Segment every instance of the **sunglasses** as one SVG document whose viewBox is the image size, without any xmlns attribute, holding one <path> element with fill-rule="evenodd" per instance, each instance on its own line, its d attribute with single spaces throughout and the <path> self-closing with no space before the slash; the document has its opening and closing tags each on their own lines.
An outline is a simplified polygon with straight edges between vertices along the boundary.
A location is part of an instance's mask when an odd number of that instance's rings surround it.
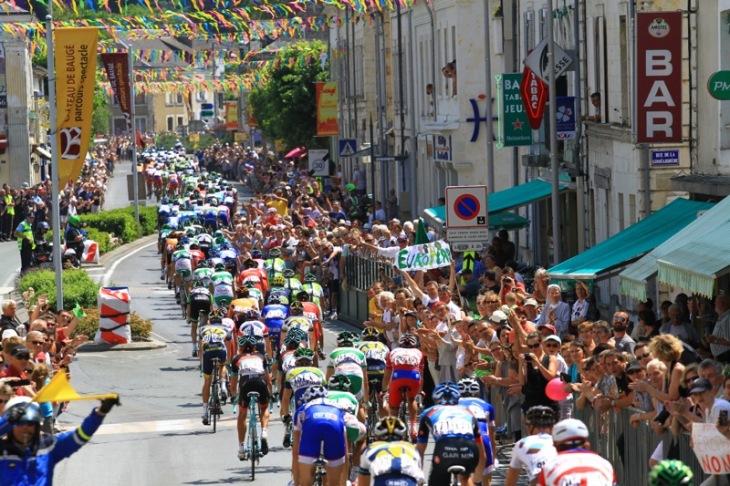
<svg viewBox="0 0 730 486">
<path fill-rule="evenodd" d="M 648 358 L 650 353 L 645 353 L 647 354 L 637 355 L 635 356 L 637 360 L 641 360 L 647 358 Z"/>
<path fill-rule="evenodd" d="M 31 341 L 32 344 L 37 345 L 41 345 L 46 343 L 46 341 Z"/>
<path fill-rule="evenodd" d="M 485 301 L 485 303 L 490 304 L 498 304 L 499 302 L 499 300 L 488 300 L 490 301 Z"/>
<path fill-rule="evenodd" d="M 626 322 L 626 318 L 625 318 L 621 316 L 614 316 L 613 319 L 614 322 Z"/>
<path fill-rule="evenodd" d="M 6 404 L 9 400 L 7 399 L 0 399 L 0 404 Z"/>
<path fill-rule="evenodd" d="M 536 349 L 540 347 L 541 343 L 537 342 L 539 343 L 533 344 L 529 344 L 526 346 L 530 349 Z"/>
<path fill-rule="evenodd" d="M 21 355 L 15 356 L 16 359 L 21 360 L 28 360 L 30 359 L 30 355 L 26 354 Z"/>
<path fill-rule="evenodd" d="M 641 371 L 643 370 L 640 370 L 634 369 L 629 371 L 628 370 L 627 374 L 630 375 L 636 374 L 640 372 Z"/>
<path fill-rule="evenodd" d="M 549 343 L 545 344 L 545 347 L 550 348 L 558 348 L 561 346 L 557 343 L 556 342 L 552 343 Z"/>
</svg>

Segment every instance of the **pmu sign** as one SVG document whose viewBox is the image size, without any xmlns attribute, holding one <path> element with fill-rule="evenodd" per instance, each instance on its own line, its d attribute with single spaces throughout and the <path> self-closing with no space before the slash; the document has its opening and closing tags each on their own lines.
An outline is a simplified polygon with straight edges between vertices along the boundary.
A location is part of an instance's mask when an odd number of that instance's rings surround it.
<svg viewBox="0 0 730 486">
<path fill-rule="evenodd" d="M 637 14 L 637 84 L 637 143 L 656 143 L 681 142 L 682 135 L 682 12 L 646 12 Z"/>
<path fill-rule="evenodd" d="M 535 130 L 539 129 L 541 125 L 548 95 L 548 89 L 544 82 L 539 79 L 532 70 L 526 67 L 523 72 L 520 88 L 520 92 L 530 126 Z"/>
</svg>

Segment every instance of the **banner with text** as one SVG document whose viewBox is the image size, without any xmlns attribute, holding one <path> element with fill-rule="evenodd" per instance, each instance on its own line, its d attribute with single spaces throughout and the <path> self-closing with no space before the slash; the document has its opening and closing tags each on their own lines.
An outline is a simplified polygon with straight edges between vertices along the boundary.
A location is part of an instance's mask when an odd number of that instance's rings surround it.
<svg viewBox="0 0 730 486">
<path fill-rule="evenodd" d="M 132 126 L 131 117 L 131 94 L 129 64 L 129 58 L 127 53 L 101 53 L 101 60 L 107 75 L 115 98 L 126 121 L 127 130 L 131 133 Z"/>
<path fill-rule="evenodd" d="M 575 97 L 571 96 L 558 96 L 556 99 L 556 117 L 557 135 L 559 140 L 574 140 L 576 136 L 575 101 Z"/>
<path fill-rule="evenodd" d="M 226 101 L 225 108 L 225 112 L 226 130 L 234 131 L 238 130 L 238 101 L 235 100 L 231 101 Z"/>
<path fill-rule="evenodd" d="M 398 269 L 406 271 L 428 270 L 447 266 L 451 264 L 452 256 L 449 244 L 442 240 L 435 242 L 409 246 L 398 252 L 395 259 L 395 263 Z"/>
<path fill-rule="evenodd" d="M 338 84 L 335 82 L 315 82 L 316 108 L 316 136 L 337 136 L 339 133 L 338 118 Z"/>
<path fill-rule="evenodd" d="M 502 101 L 503 111 L 501 120 L 502 124 L 502 143 L 504 147 L 523 146 L 532 144 L 532 131 L 529 125 L 527 116 L 520 92 L 520 87 L 522 80 L 522 73 L 507 73 L 502 76 Z"/>
<path fill-rule="evenodd" d="M 636 22 L 637 108 L 637 143 L 662 143 L 682 141 L 682 93 L 683 89 L 682 72 L 682 11 L 675 12 L 646 12 L 638 13 Z"/>
<path fill-rule="evenodd" d="M 705 474 L 721 475 L 730 473 L 730 441 L 718 431 L 715 424 L 694 423 L 692 426 L 692 440 L 694 445 L 693 449 L 698 460 Z"/>
<path fill-rule="evenodd" d="M 57 140 L 58 154 L 54 154 L 57 158 L 60 187 L 64 187 L 69 180 L 76 181 L 83 167 L 92 135 L 92 122 L 96 67 L 98 34 L 98 28 L 59 28 L 54 30 L 56 93 Z"/>
</svg>

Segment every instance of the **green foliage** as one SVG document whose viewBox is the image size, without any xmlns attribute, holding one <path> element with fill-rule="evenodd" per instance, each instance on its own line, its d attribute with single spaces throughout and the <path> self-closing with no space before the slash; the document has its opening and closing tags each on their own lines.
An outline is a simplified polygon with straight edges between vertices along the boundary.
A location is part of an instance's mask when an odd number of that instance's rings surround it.
<svg viewBox="0 0 730 486">
<path fill-rule="evenodd" d="M 152 234 L 157 232 L 157 206 L 139 206 L 139 214 L 141 230 L 141 235 L 144 236 Z M 119 211 L 128 214 L 134 218 L 134 206 L 132 205 L 113 211 Z"/>
<path fill-rule="evenodd" d="M 100 65 L 96 74 L 96 78 L 93 103 L 92 126 L 92 134 L 107 134 L 109 131 L 109 122 L 111 114 L 111 110 L 109 106 L 109 99 L 101 83 L 106 80 L 106 74 Z"/>
<path fill-rule="evenodd" d="M 97 296 L 100 286 L 93 281 L 84 269 L 63 270 L 64 308 L 71 310 L 77 303 L 85 308 L 95 307 L 97 300 Z M 18 285 L 18 289 L 21 294 L 32 287 L 35 291 L 35 299 L 44 294 L 47 298 L 51 308 L 56 308 L 56 274 L 50 270 L 32 270 L 22 277 Z"/>
<path fill-rule="evenodd" d="M 85 214 L 81 215 L 81 221 L 89 227 L 111 234 L 121 239 L 123 243 L 128 243 L 138 238 L 141 234 L 141 229 L 136 223 L 133 216 L 123 210 L 115 209 L 116 210 L 105 211 L 95 214 Z"/>
<path fill-rule="evenodd" d="M 80 320 L 74 332 L 74 336 L 79 335 L 85 335 L 93 339 L 98 329 L 100 313 L 97 307 L 85 309 L 87 316 Z M 149 340 L 153 327 L 152 321 L 143 318 L 133 311 L 130 315 L 130 324 L 133 341 L 145 341 Z"/>
<path fill-rule="evenodd" d="M 327 138 L 316 138 L 316 125 L 315 82 L 329 80 L 329 64 L 322 70 L 319 62 L 314 62 L 308 65 L 290 67 L 287 61 L 293 57 L 311 56 L 317 58 L 320 53 L 328 51 L 326 45 L 320 41 L 295 43 L 281 50 L 276 57 L 282 61 L 279 67 L 274 67 L 264 76 L 269 79 L 265 85 L 252 90 L 249 96 L 249 102 L 259 126 L 270 140 L 282 139 L 287 147 L 302 146 L 327 148 Z"/>
<path fill-rule="evenodd" d="M 119 245 L 112 245 L 111 241 L 110 234 L 106 232 L 98 230 L 92 227 L 86 227 L 87 238 L 94 241 L 98 243 L 99 249 L 99 253 L 104 254 L 113 249 Z"/>
</svg>

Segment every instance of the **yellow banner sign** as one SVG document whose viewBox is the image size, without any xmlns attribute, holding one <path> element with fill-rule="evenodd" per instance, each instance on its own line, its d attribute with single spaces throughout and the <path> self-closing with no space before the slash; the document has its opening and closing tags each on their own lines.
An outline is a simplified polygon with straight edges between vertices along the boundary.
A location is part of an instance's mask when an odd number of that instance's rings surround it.
<svg viewBox="0 0 730 486">
<path fill-rule="evenodd" d="M 316 108 L 316 136 L 337 136 L 339 132 L 338 121 L 338 84 L 335 82 L 315 82 Z"/>
<path fill-rule="evenodd" d="M 245 132 L 235 132 L 234 135 L 234 141 L 237 142 L 244 142 L 248 140 L 248 134 Z"/>
<path fill-rule="evenodd" d="M 80 174 L 84 164 L 92 134 L 92 122 L 97 53 L 98 28 L 59 28 L 54 30 L 54 43 L 56 91 L 57 143 L 58 151 L 59 183 L 62 188 L 70 181 L 75 181 Z"/>
<path fill-rule="evenodd" d="M 226 101 L 225 119 L 226 121 L 226 130 L 238 130 L 238 101 Z"/>
</svg>

